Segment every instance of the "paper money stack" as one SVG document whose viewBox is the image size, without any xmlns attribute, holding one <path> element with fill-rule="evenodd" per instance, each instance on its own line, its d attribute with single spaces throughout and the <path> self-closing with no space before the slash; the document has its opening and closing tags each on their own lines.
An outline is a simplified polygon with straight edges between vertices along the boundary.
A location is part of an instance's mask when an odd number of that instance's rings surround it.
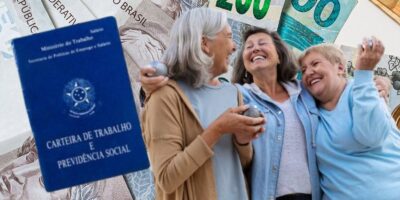
<svg viewBox="0 0 400 200">
<path fill-rule="evenodd" d="M 267 0 L 263 1 L 249 0 L 242 1 L 230 0 L 101 0 L 0 0 L 0 91 L 1 95 L 0 100 L 0 161 L 0 176 L 7 178 L 0 180 L 0 199 L 28 198 L 33 199 L 51 199 L 61 197 L 65 199 L 91 199 L 95 197 L 101 197 L 105 199 L 154 199 L 154 188 L 150 170 L 129 174 L 124 177 L 129 187 L 132 196 L 127 197 L 125 187 L 112 187 L 113 183 L 121 183 L 122 177 L 114 178 L 53 193 L 45 192 L 42 185 L 35 152 L 34 143 L 31 138 L 31 132 L 22 96 L 21 89 L 13 56 L 11 42 L 13 38 L 71 25 L 107 16 L 114 16 L 117 20 L 121 41 L 123 48 L 136 104 L 138 111 L 140 106 L 138 95 L 140 86 L 138 79 L 140 67 L 160 58 L 168 45 L 169 32 L 174 21 L 184 12 L 196 7 L 207 6 L 227 13 L 233 32 L 233 38 L 239 48 L 241 47 L 241 33 L 250 26 L 257 26 L 267 28 L 273 31 L 277 30 L 285 41 L 295 49 L 302 50 L 311 45 L 326 42 L 333 42 L 358 0 L 313 1 L 295 0 Z M 28 171 L 30 168 L 34 177 L 17 171 Z M 225 77 L 230 79 L 229 71 Z M 121 196 L 112 196 L 117 194 Z"/>
</svg>

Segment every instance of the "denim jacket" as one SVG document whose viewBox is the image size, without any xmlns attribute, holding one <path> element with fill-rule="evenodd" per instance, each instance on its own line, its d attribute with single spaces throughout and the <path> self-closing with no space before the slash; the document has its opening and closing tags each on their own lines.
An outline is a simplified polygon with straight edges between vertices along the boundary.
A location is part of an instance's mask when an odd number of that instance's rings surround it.
<svg viewBox="0 0 400 200">
<path fill-rule="evenodd" d="M 264 93 L 253 83 L 251 84 L 237 85 L 243 95 L 245 104 L 249 104 L 256 105 L 263 113 L 267 120 L 265 127 L 265 132 L 257 139 L 253 141 L 254 156 L 252 163 L 250 177 L 251 193 L 252 199 L 258 200 L 261 199 L 275 199 L 283 144 L 284 124 L 284 117 L 283 113 L 270 97 Z M 306 142 L 307 156 L 313 200 L 317 200 L 321 199 L 321 192 L 315 152 L 315 136 L 319 120 L 319 113 L 313 98 L 300 83 L 301 82 L 297 81 L 282 84 L 290 96 L 290 100 L 301 121 L 305 134 Z"/>
</svg>

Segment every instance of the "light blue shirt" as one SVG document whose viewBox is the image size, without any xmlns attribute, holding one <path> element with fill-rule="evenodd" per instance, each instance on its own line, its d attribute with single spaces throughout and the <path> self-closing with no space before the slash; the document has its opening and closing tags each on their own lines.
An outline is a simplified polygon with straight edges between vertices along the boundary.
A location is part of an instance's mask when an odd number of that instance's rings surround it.
<svg viewBox="0 0 400 200">
<path fill-rule="evenodd" d="M 335 199 L 357 200 L 361 199 L 382 200 L 396 200 L 400 199 L 400 134 L 384 102 L 379 96 L 373 81 L 373 71 L 356 70 L 354 74 L 354 81 L 348 81 L 345 89 L 342 94 L 336 107 L 330 111 L 320 108 L 321 122 L 316 136 L 318 164 L 321 175 L 321 186 L 324 192 L 324 199 Z"/>
<path fill-rule="evenodd" d="M 277 185 L 283 146 L 283 141 L 285 129 L 285 118 L 282 111 L 271 98 L 264 93 L 254 84 L 246 84 L 243 86 L 237 85 L 243 95 L 245 104 L 252 104 L 257 106 L 263 113 L 267 121 L 265 125 L 265 132 L 261 134 L 259 138 L 253 141 L 253 145 L 254 153 L 251 170 L 251 191 L 252 199 L 259 200 L 275 199 L 277 194 Z M 314 100 L 310 94 L 302 87 L 299 81 L 283 84 L 290 97 L 290 101 L 301 122 L 305 134 L 306 144 L 307 161 L 310 177 L 311 189 L 313 200 L 317 200 L 321 199 L 321 192 L 319 182 L 319 177 L 316 159 L 314 138 L 319 120 L 318 121 L 319 114 Z"/>
<path fill-rule="evenodd" d="M 224 134 L 213 148 L 214 155 L 212 158 L 214 176 L 215 176 L 217 196 L 219 200 L 246 200 L 248 198 L 244 176 L 239 156 L 233 144 L 233 139 L 231 134 Z M 198 117 L 203 128 L 206 128 L 224 112 L 229 108 L 238 106 L 238 90 L 234 85 L 227 83 L 222 83 L 218 86 L 205 85 L 195 89 L 187 85 L 181 81 L 177 82 L 191 103 Z"/>
</svg>

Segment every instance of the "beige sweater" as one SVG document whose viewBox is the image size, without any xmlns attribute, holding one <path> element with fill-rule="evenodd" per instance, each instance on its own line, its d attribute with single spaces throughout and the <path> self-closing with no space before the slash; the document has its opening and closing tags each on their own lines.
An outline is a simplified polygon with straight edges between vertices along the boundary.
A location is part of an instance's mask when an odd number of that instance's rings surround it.
<svg viewBox="0 0 400 200">
<path fill-rule="evenodd" d="M 159 89 L 147 97 L 144 111 L 142 117 L 142 121 L 143 137 L 146 144 L 155 178 L 156 190 L 156 198 L 168 200 L 212 200 L 217 198 L 214 174 L 213 173 L 212 160 L 213 152 L 199 135 L 204 131 L 189 101 L 175 81 L 170 80 L 167 85 Z M 252 158 L 253 152 L 251 144 L 244 146 L 240 146 L 235 143 L 243 167 L 247 167 L 250 163 Z M 241 96 L 239 92 L 238 97 L 238 102 L 241 102 Z"/>
</svg>

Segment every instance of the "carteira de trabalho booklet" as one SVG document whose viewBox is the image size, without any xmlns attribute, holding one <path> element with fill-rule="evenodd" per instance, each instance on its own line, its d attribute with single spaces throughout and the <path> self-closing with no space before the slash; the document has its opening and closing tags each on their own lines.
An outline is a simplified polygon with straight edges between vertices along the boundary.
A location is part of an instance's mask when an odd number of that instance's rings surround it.
<svg viewBox="0 0 400 200">
<path fill-rule="evenodd" d="M 26 107 L 32 131 L 35 138 L 38 151 L 40 165 L 46 190 L 52 191 L 123 174 L 150 167 L 141 134 L 141 130 L 124 59 L 115 18 L 109 17 L 97 20 L 16 39 L 13 41 L 14 51 L 19 73 Z"/>
</svg>

